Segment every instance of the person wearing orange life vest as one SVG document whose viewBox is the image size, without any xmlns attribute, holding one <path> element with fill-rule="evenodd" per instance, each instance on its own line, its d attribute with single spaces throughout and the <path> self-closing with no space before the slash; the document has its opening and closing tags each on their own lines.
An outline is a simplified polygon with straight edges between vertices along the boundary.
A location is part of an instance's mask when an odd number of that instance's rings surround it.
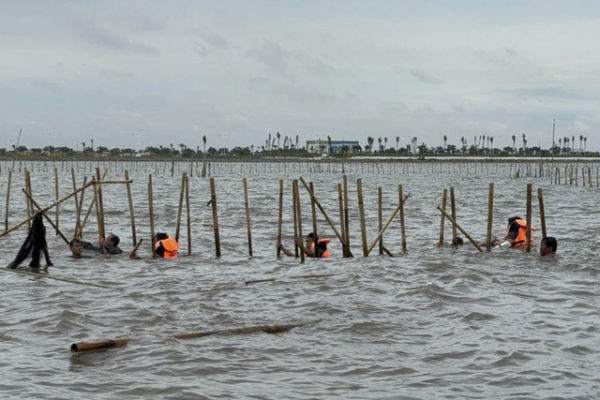
<svg viewBox="0 0 600 400">
<path fill-rule="evenodd" d="M 312 232 L 307 235 L 306 240 L 305 249 L 305 254 L 309 257 L 326 258 L 330 258 L 330 253 L 326 245 L 331 241 L 327 238 L 319 238 L 315 246 L 315 236 L 313 232 Z"/>
<path fill-rule="evenodd" d="M 527 222 L 520 217 L 515 216 L 508 219 L 508 229 L 504 236 L 505 241 L 499 244 L 500 247 L 523 248 L 526 246 L 526 240 Z M 531 225 L 531 231 L 536 231 L 535 227 Z M 535 243 L 532 236 L 531 241 L 532 247 Z"/>
<path fill-rule="evenodd" d="M 173 238 L 169 237 L 167 233 L 157 233 L 155 236 L 155 243 L 156 253 L 159 257 L 166 258 L 178 258 L 178 251 L 180 247 L 178 242 Z"/>
</svg>

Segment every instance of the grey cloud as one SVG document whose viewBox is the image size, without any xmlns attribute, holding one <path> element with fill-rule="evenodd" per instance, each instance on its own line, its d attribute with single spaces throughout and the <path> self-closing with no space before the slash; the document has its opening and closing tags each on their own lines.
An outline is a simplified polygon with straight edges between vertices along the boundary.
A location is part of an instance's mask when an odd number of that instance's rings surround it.
<svg viewBox="0 0 600 400">
<path fill-rule="evenodd" d="M 542 97 L 566 99 L 581 99 L 586 98 L 582 95 L 565 89 L 561 87 L 547 87 L 543 88 L 525 88 L 505 89 L 501 88 L 492 90 L 493 94 L 499 94 L 519 96 L 534 97 Z"/>
<path fill-rule="evenodd" d="M 421 82 L 429 84 L 439 84 L 443 82 L 438 78 L 422 70 L 416 68 L 412 68 L 411 70 L 410 68 L 410 74 Z"/>
<path fill-rule="evenodd" d="M 257 46 L 251 48 L 246 53 L 248 57 L 255 59 L 264 64 L 277 71 L 282 72 L 286 70 L 290 55 L 289 51 L 284 48 L 277 43 L 266 39 L 264 42 Z"/>
<path fill-rule="evenodd" d="M 90 43 L 99 46 L 115 50 L 135 53 L 142 55 L 155 55 L 159 52 L 153 47 L 131 39 L 126 35 L 114 31 L 93 21 L 83 19 L 75 24 L 75 28 L 78 34 Z"/>
</svg>

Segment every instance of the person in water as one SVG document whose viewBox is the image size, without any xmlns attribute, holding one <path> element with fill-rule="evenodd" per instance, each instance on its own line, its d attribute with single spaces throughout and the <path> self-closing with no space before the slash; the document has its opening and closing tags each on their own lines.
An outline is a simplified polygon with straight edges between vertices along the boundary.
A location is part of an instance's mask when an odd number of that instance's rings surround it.
<svg viewBox="0 0 600 400">
<path fill-rule="evenodd" d="M 554 258 L 557 248 L 557 242 L 556 238 L 552 237 L 546 237 L 542 239 L 540 246 L 540 253 L 541 257 L 550 258 Z"/>
<path fill-rule="evenodd" d="M 78 238 L 74 238 L 69 242 L 69 246 L 72 253 L 72 257 L 75 258 L 89 258 L 89 256 L 83 255 L 83 250 L 86 249 L 95 250 L 93 245 L 90 243 L 82 240 Z"/>
<path fill-rule="evenodd" d="M 33 219 L 31 227 L 27 236 L 15 258 L 8 266 L 8 268 L 15 269 L 31 254 L 31 261 L 29 265 L 32 268 L 39 268 L 41 253 L 43 253 L 46 261 L 46 268 L 53 265 L 50 259 L 46 238 L 46 230 L 43 222 L 41 213 L 37 213 Z"/>
<path fill-rule="evenodd" d="M 116 235 L 114 234 L 110 234 L 106 237 L 107 238 L 100 241 L 100 242 L 103 248 L 103 252 L 109 254 L 120 254 L 122 253 L 122 249 L 118 246 L 120 242 L 120 238 Z"/>
<path fill-rule="evenodd" d="M 157 233 L 155 236 L 155 243 L 156 253 L 159 257 L 166 258 L 178 258 L 178 251 L 180 247 L 179 243 L 173 238 L 169 237 L 169 235 L 165 233 Z"/>
<path fill-rule="evenodd" d="M 325 258 L 329 258 L 330 254 L 327 245 L 331 240 L 327 238 L 320 238 L 315 244 L 315 234 L 312 232 L 307 235 L 305 245 L 305 254 L 309 257 Z"/>
<path fill-rule="evenodd" d="M 527 221 L 518 216 L 515 216 L 508 219 L 508 228 L 504 238 L 505 241 L 499 244 L 500 247 L 523 248 L 526 246 Z M 531 241 L 531 246 L 535 245 L 535 243 L 532 234 Z M 532 226 L 531 227 L 532 232 L 536 231 L 536 227 Z"/>
</svg>

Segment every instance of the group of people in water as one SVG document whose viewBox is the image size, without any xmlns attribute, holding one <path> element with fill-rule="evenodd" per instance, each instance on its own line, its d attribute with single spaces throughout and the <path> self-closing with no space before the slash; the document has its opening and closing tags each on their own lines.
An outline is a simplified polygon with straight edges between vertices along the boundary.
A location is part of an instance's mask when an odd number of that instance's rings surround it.
<svg viewBox="0 0 600 400">
<path fill-rule="evenodd" d="M 42 219 L 42 214 L 37 214 L 33 219 L 31 228 L 28 235 L 14 260 L 8 267 L 15 268 L 20 265 L 30 254 L 32 258 L 30 267 L 39 267 L 40 258 L 43 253 L 48 266 L 52 265 L 49 255 L 45 236 L 46 232 Z M 104 239 L 100 240 L 99 247 L 79 238 L 73 238 L 69 244 L 73 258 L 87 258 L 91 256 L 85 252 L 100 253 L 114 255 L 121 254 L 123 250 L 119 247 L 120 239 L 116 234 L 110 234 Z M 493 239 L 492 247 L 507 247 L 521 249 L 526 246 L 526 240 L 527 222 L 517 215 L 508 219 L 507 229 L 503 240 Z M 304 246 L 304 253 L 306 257 L 325 258 L 332 257 L 328 247 L 330 239 L 317 237 L 313 231 L 307 235 Z M 163 258 L 178 258 L 179 244 L 176 239 L 171 237 L 167 233 L 156 233 L 154 240 L 154 246 L 157 256 Z M 545 258 L 553 258 L 557 250 L 557 240 L 553 237 L 543 237 L 540 246 L 540 255 Z M 460 246 L 465 242 L 458 235 L 452 242 L 452 246 Z M 295 255 L 279 244 L 279 249 L 288 256 Z M 130 254 L 130 258 L 137 258 L 135 248 Z M 533 225 L 531 229 L 535 231 Z"/>
</svg>

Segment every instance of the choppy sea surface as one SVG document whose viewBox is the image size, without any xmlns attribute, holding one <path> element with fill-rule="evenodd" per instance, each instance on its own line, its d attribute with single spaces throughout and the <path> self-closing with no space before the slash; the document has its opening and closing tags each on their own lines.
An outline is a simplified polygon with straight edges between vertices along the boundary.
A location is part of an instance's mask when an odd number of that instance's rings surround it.
<svg viewBox="0 0 600 400">
<path fill-rule="evenodd" d="M 47 238 L 53 263 L 47 275 L 100 284 L 103 288 L 1 271 L 0 332 L 0 397 L 4 399 L 120 399 L 137 398 L 194 399 L 327 399 L 600 399 L 599 224 L 598 187 L 551 185 L 549 177 L 510 178 L 507 165 L 455 170 L 451 165 L 437 168 L 347 166 L 353 259 L 342 258 L 339 241 L 320 213 L 318 220 L 319 235 L 332 238 L 330 259 L 276 258 L 279 179 L 285 179 L 283 245 L 293 248 L 291 181 L 300 176 L 314 183 L 316 195 L 339 231 L 338 185 L 342 180 L 341 166 L 316 168 L 258 164 L 213 165 L 211 174 L 215 177 L 222 258 L 215 257 L 209 182 L 194 169 L 189 180 L 192 250 L 188 256 L 185 206 L 181 225 L 181 256 L 175 260 L 151 259 L 147 175 L 152 174 L 156 230 L 175 234 L 182 173 L 189 166 L 177 164 L 171 177 L 171 163 L 100 164 L 110 180 L 122 180 L 124 167 L 130 172 L 138 238 L 145 238 L 136 261 L 123 256 L 94 255 L 86 259 L 71 259 L 69 249 L 46 221 Z M 537 245 L 531 253 L 507 249 L 480 253 L 468 243 L 457 250 L 448 245 L 452 227 L 446 222 L 445 245 L 439 248 L 441 190 L 454 186 L 458 221 L 476 240 L 485 240 L 489 185 L 495 183 L 493 235 L 502 237 L 508 216 L 525 216 L 526 183 L 534 183 L 533 220 L 540 227 L 536 188 L 543 188 L 548 234 L 558 238 L 559 247 L 556 259 L 540 259 Z M 382 186 L 384 221 L 398 205 L 398 183 L 409 196 L 405 208 L 407 254 L 401 252 L 400 219 L 394 219 L 384 236 L 384 244 L 396 257 L 379 255 L 377 246 L 367 259 L 362 254 L 355 179 L 362 178 L 369 244 L 377 234 L 377 188 Z M 133 248 L 129 209 L 125 185 L 115 184 L 103 188 L 106 231 L 119 234 L 124 251 Z M 53 165 L 45 170 L 42 163 L 31 163 L 32 193 L 41 207 L 55 200 Z M 283 333 L 218 334 L 190 339 L 175 339 L 174 334 L 280 324 L 301 325 Z M 13 171 L 8 226 L 26 218 L 22 171 Z M 60 197 L 72 191 L 71 166 L 79 183 L 96 172 L 83 163 L 58 166 Z M 127 346 L 88 353 L 70 353 L 71 343 L 129 337 Z M 11 263 L 27 232 L 26 226 L 2 238 L 2 265 Z M 75 227 L 75 203 L 71 198 L 60 206 L 59 227 L 69 239 Z M 249 259 L 242 178 L 247 177 L 254 256 Z M 304 235 L 312 230 L 309 194 L 300 186 Z M 4 218 L 8 166 L 3 163 L 0 178 L 0 215 Z M 92 211 L 84 230 L 84 239 L 97 242 L 96 218 Z M 293 278 L 302 275 L 331 275 L 304 279 Z M 275 278 L 275 280 L 250 284 L 245 281 Z M 84 193 L 84 210 L 93 196 Z"/>
</svg>

